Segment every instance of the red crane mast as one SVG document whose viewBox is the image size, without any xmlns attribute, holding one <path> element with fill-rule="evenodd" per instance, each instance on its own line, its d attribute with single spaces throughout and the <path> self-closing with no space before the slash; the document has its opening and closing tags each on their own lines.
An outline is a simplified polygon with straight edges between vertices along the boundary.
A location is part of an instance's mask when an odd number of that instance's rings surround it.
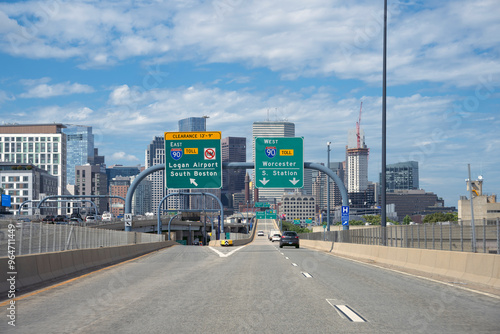
<svg viewBox="0 0 500 334">
<path fill-rule="evenodd" d="M 359 118 L 357 123 L 356 121 L 356 128 L 357 144 L 357 148 L 360 148 L 360 125 L 361 121 L 362 105 L 362 100 L 361 102 L 359 114 Z"/>
</svg>

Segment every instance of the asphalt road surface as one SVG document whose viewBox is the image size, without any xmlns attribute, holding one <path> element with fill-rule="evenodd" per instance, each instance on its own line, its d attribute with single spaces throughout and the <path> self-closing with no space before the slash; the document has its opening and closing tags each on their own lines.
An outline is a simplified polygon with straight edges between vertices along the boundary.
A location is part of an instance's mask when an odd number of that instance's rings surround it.
<svg viewBox="0 0 500 334">
<path fill-rule="evenodd" d="M 266 236 L 257 237 L 253 243 L 242 247 L 175 246 L 75 279 L 63 284 L 40 290 L 16 302 L 16 327 L 8 325 L 7 306 L 4 302 L 0 324 L 0 333 L 329 333 L 500 333 L 500 299 L 435 282 L 302 248 L 280 247 L 267 239 L 267 231 L 272 228 L 270 223 L 262 222 L 256 228 L 266 231 Z"/>
</svg>

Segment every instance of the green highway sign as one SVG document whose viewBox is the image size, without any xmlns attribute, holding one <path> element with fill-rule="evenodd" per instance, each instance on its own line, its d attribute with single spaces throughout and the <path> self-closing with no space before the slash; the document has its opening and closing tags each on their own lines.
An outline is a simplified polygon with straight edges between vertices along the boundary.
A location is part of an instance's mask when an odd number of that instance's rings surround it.
<svg viewBox="0 0 500 334">
<path fill-rule="evenodd" d="M 259 219 L 276 219 L 277 211 L 272 209 L 268 209 L 270 210 L 262 211 L 257 211 L 256 214 L 256 218 Z"/>
<path fill-rule="evenodd" d="M 301 223 L 300 219 L 294 219 L 294 221 L 293 221 L 295 225 L 299 225 Z"/>
<path fill-rule="evenodd" d="M 306 219 L 305 222 L 307 224 L 311 224 L 313 220 L 310 218 L 308 219 Z"/>
<path fill-rule="evenodd" d="M 171 189 L 219 188 L 222 187 L 221 136 L 221 132 L 165 132 L 165 176 L 166 188 Z"/>
<path fill-rule="evenodd" d="M 266 202 L 255 202 L 255 207 L 265 207 L 269 208 L 270 206 L 270 204 Z"/>
<path fill-rule="evenodd" d="M 303 137 L 285 137 L 263 138 L 257 137 L 255 140 L 255 162 L 256 188 L 302 188 L 304 176 L 304 162 Z"/>
<path fill-rule="evenodd" d="M 277 211 L 273 209 L 270 209 L 265 211 L 266 219 L 276 219 Z"/>
</svg>

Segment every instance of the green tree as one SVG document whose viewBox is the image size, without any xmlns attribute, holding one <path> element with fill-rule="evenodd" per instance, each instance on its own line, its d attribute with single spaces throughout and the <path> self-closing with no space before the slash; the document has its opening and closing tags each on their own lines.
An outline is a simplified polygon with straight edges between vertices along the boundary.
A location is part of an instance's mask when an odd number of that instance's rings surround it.
<svg viewBox="0 0 500 334">
<path fill-rule="evenodd" d="M 412 221 L 410 217 L 408 216 L 410 215 L 406 215 L 403 220 L 403 224 L 406 224 L 407 225 Z"/>
<path fill-rule="evenodd" d="M 284 221 L 282 223 L 283 231 L 294 231 L 298 233 L 298 234 L 303 233 L 308 233 L 312 232 L 312 231 L 306 228 L 303 228 L 299 226 L 301 225 L 296 225 L 290 222 Z"/>
<path fill-rule="evenodd" d="M 446 213 L 439 212 L 431 214 L 425 216 L 423 220 L 424 223 L 434 223 L 439 222 L 454 221 L 454 222 L 458 221 L 458 213 Z"/>
</svg>

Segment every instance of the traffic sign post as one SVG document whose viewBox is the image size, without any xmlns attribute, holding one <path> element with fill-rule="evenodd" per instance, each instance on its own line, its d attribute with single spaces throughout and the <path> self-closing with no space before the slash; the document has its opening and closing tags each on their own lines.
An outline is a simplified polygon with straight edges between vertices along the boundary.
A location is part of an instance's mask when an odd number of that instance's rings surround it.
<svg viewBox="0 0 500 334">
<path fill-rule="evenodd" d="M 165 161 L 166 187 L 170 189 L 222 188 L 222 182 L 221 143 L 221 131 L 214 132 L 165 132 Z"/>
<path fill-rule="evenodd" d="M 303 137 L 289 137 L 261 138 L 259 137 L 255 139 L 255 162 L 256 188 L 303 188 L 304 162 Z"/>
<path fill-rule="evenodd" d="M 124 214 L 124 218 L 125 226 L 127 227 L 131 227 L 132 225 L 132 219 L 133 221 L 132 214 L 130 213 L 126 213 Z"/>
<path fill-rule="evenodd" d="M 342 206 L 341 210 L 341 218 L 344 231 L 349 229 L 349 206 Z"/>
</svg>

